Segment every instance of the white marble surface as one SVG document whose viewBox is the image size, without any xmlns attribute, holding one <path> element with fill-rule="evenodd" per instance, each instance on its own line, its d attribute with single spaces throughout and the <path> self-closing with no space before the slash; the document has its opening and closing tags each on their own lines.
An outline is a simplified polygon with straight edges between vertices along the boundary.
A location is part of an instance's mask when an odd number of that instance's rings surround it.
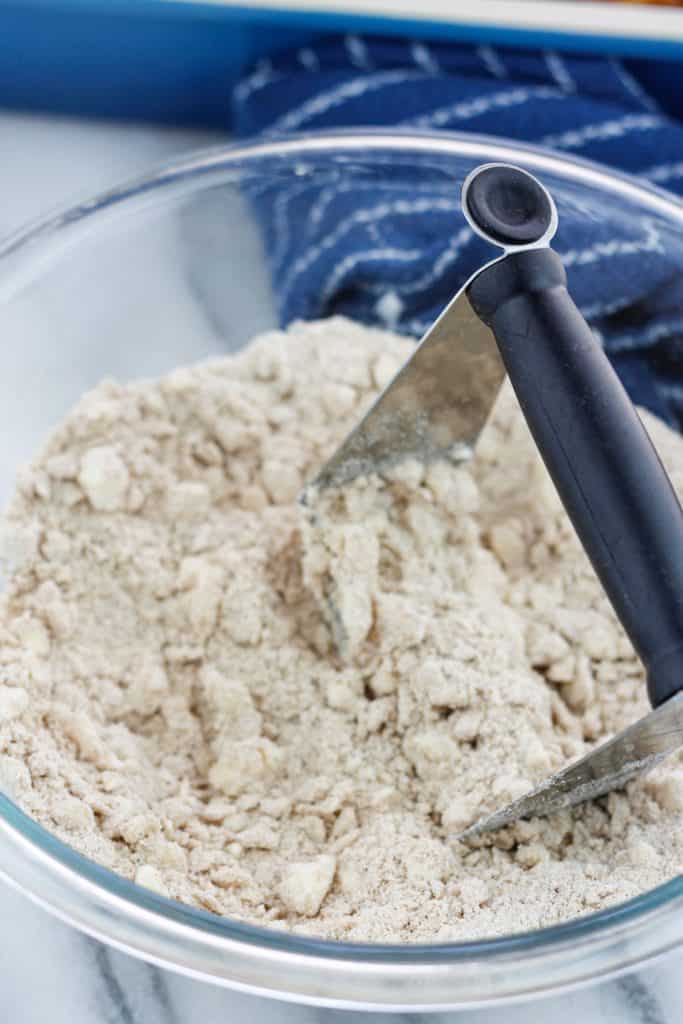
<svg viewBox="0 0 683 1024">
<path fill-rule="evenodd" d="M 157 969 L 96 943 L 56 920 L 0 882 L 0 1023 L 14 1024 L 208 1024 L 255 1020 L 267 1024 L 356 1024 L 361 1018 L 396 1024 L 398 1017 L 384 1014 L 369 1018 L 363 1014 L 298 1007 L 237 994 Z M 222 141 L 215 135 L 0 114 L 1 155 L 0 166 L 0 236 L 58 205 L 97 191 L 194 146 Z M 637 974 L 557 998 L 515 1007 L 432 1016 L 428 1020 L 478 1024 L 538 1024 L 551 1021 L 555 1024 L 678 1024 L 683 1018 L 683 953 L 673 954 Z M 399 1018 L 413 1023 L 427 1018 L 414 1014 Z"/>
</svg>

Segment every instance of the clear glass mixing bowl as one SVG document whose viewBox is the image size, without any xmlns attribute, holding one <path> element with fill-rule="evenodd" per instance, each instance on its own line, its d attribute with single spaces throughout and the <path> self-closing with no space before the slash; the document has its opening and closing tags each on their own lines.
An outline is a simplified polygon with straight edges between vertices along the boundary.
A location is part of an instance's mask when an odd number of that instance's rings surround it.
<svg viewBox="0 0 683 1024">
<path fill-rule="evenodd" d="M 0 416 L 0 498 L 7 498 L 16 469 L 79 396 L 104 376 L 127 378 L 163 373 L 175 365 L 240 348 L 258 331 L 276 324 L 276 306 L 255 198 L 273 184 L 376 188 L 390 195 L 417 182 L 451 186 L 455 198 L 465 175 L 480 162 L 511 161 L 537 173 L 555 196 L 562 222 L 563 209 L 579 211 L 589 228 L 609 218 L 656 224 L 662 244 L 675 265 L 683 265 L 683 208 L 673 197 L 593 165 L 483 137 L 366 133 L 307 137 L 204 152 L 33 225 L 0 245 L 0 375 L 4 382 Z M 570 986 L 628 969 L 683 941 L 683 877 L 627 903 L 554 928 L 489 941 L 419 946 L 351 945 L 292 936 L 223 919 L 156 896 L 83 858 L 24 815 L 8 798 L 0 795 L 0 873 L 36 901 L 84 931 L 133 954 L 209 981 L 301 1002 L 367 1008 L 437 1009 L 505 1002 Z M 650 256 L 645 250 L 637 255 L 643 266 Z M 556 248 L 563 250 L 561 227 Z M 461 226 L 453 212 L 454 233 Z"/>
</svg>

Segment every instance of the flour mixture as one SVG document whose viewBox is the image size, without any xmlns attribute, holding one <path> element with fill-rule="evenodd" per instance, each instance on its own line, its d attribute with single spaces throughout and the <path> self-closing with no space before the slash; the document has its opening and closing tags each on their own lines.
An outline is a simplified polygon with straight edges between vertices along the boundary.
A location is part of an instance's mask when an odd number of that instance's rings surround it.
<svg viewBox="0 0 683 1024">
<path fill-rule="evenodd" d="M 629 898 L 679 873 L 683 866 L 683 770 L 680 758 L 598 802 L 463 843 L 452 838 L 473 820 L 505 803 L 648 710 L 642 673 L 545 474 L 512 395 L 505 393 L 469 467 L 407 463 L 389 477 L 358 480 L 344 492 L 327 492 L 302 511 L 297 495 L 412 350 L 406 341 L 338 318 L 263 336 L 238 356 L 175 371 L 159 381 L 122 385 L 107 381 L 82 399 L 19 481 L 2 531 L 2 548 L 10 583 L 0 605 L 0 783 L 40 824 L 89 857 L 150 889 L 222 915 L 308 934 L 371 942 L 475 939 L 548 925 Z M 683 440 L 647 415 L 644 419 L 679 492 L 683 495 Z"/>
</svg>

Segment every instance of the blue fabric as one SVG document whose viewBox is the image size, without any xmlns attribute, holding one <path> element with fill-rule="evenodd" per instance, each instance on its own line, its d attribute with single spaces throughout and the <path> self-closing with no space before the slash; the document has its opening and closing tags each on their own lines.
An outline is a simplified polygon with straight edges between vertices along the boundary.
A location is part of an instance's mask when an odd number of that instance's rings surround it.
<svg viewBox="0 0 683 1024">
<path fill-rule="evenodd" d="M 665 115 L 623 64 L 608 58 L 362 37 L 327 37 L 315 45 L 278 54 L 254 68 L 236 88 L 233 99 L 235 127 L 240 136 L 365 126 L 400 126 L 410 129 L 475 132 L 538 143 L 615 167 L 683 193 L 683 125 Z M 451 188 L 417 180 L 401 194 L 368 186 L 354 189 L 275 185 L 253 197 L 266 237 L 283 323 L 298 317 L 311 318 L 339 313 L 420 335 L 470 273 L 492 254 L 468 228 L 452 232 L 458 201 Z M 561 253 L 568 271 L 571 293 L 596 330 L 633 398 L 672 424 L 683 425 L 683 286 L 680 241 L 676 250 L 661 223 L 641 218 L 618 218 L 578 207 L 562 210 Z"/>
</svg>

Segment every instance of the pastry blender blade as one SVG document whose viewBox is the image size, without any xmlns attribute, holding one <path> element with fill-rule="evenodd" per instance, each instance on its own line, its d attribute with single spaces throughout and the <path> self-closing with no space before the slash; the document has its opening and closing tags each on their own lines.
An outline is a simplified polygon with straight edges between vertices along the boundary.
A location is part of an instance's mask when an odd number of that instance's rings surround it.
<svg viewBox="0 0 683 1024">
<path fill-rule="evenodd" d="M 492 331 L 475 314 L 468 297 L 467 282 L 427 332 L 410 358 L 310 484 L 313 489 L 346 484 L 359 476 L 388 469 L 409 456 L 427 462 L 437 457 L 445 457 L 457 463 L 471 459 L 479 436 L 488 419 L 505 376 L 505 371 Z"/>
</svg>

